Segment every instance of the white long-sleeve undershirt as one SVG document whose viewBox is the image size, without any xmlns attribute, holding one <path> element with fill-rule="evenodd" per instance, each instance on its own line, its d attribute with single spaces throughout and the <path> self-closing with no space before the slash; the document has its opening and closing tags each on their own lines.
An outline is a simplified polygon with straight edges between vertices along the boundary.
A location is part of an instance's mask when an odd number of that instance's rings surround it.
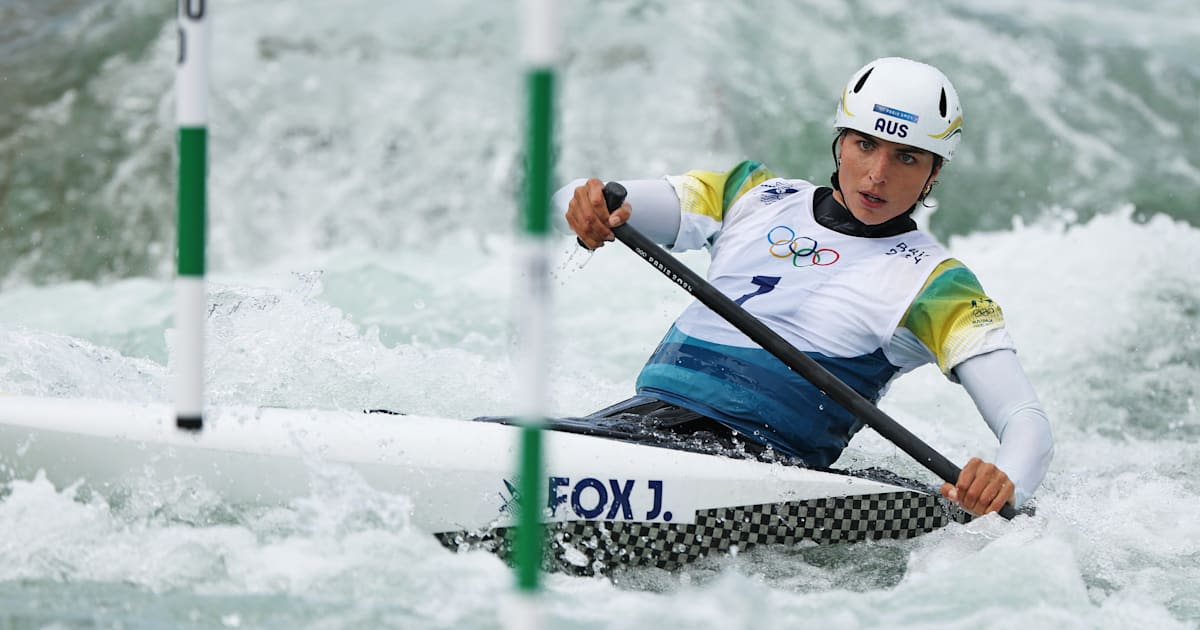
<svg viewBox="0 0 1200 630">
<path fill-rule="evenodd" d="M 993 463 L 1006 473 L 1015 485 L 1016 504 L 1020 505 L 1032 495 L 1043 479 L 1053 455 L 1053 441 L 1048 418 L 1014 351 L 1010 350 L 998 350 L 966 359 L 953 369 L 955 375 L 971 397 L 984 420 L 1001 442 Z"/>
<path fill-rule="evenodd" d="M 655 242 L 669 246 L 673 244 L 679 232 L 681 220 L 679 199 L 670 183 L 664 179 L 634 180 L 619 182 L 626 188 L 627 194 L 626 200 L 633 210 L 628 224 Z M 584 183 L 586 179 L 577 179 L 557 191 L 552 198 L 552 211 L 558 229 L 564 233 L 572 233 L 565 219 L 566 210 L 576 188 Z"/>
</svg>

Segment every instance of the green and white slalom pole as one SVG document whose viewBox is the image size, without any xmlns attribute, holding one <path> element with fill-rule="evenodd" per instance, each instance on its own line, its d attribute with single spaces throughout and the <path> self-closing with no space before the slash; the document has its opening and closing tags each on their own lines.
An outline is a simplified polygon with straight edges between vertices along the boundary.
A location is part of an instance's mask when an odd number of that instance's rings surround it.
<svg viewBox="0 0 1200 630">
<path fill-rule="evenodd" d="M 204 272 L 205 265 L 207 129 L 208 73 L 210 38 L 210 23 L 206 0 L 178 0 L 179 52 L 176 83 L 179 164 L 177 188 L 178 238 L 175 308 L 176 349 L 175 392 L 177 427 L 182 430 L 199 431 L 203 425 L 204 353 L 204 320 L 206 313 Z"/>
<path fill-rule="evenodd" d="M 520 369 L 518 374 L 522 408 L 521 446 L 518 473 L 518 520 L 513 548 L 518 595 L 513 617 L 509 620 L 512 627 L 535 628 L 541 625 L 536 600 L 545 541 L 542 517 L 546 480 L 543 473 L 542 428 L 545 422 L 547 402 L 547 372 L 551 306 L 548 244 L 550 187 L 553 165 L 553 117 L 556 46 L 555 0 L 521 0 L 522 60 L 526 69 L 526 133 L 524 203 L 516 316 L 520 341 Z"/>
</svg>

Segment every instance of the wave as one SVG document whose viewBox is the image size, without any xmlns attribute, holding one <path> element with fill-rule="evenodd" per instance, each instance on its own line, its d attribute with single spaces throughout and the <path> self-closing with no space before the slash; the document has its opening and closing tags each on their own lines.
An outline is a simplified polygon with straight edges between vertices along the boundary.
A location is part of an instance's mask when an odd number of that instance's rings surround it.
<svg viewBox="0 0 1200 630">
<path fill-rule="evenodd" d="M 1200 21 L 1181 18 L 1196 11 L 1187 2 L 1156 0 L 1133 7 L 1111 0 L 1080 9 L 1068 2 L 943 3 L 912 14 L 891 7 L 830 2 L 674 4 L 659 0 L 574 5 L 565 15 L 558 133 L 560 182 L 577 176 L 646 177 L 697 168 L 724 168 L 744 158 L 757 159 L 790 176 L 826 181 L 831 166 L 829 121 L 841 81 L 868 58 L 916 49 L 952 76 L 966 105 L 967 135 L 938 192 L 945 212 L 933 226 L 941 237 L 1007 228 L 1015 216 L 1029 221 L 1067 207 L 1080 220 L 1132 205 L 1139 220 L 1162 214 L 1200 225 L 1200 128 L 1193 121 L 1200 77 L 1188 48 Z M 464 242 L 510 228 L 520 181 L 520 69 L 516 62 L 516 21 L 508 5 L 462 0 L 431 7 L 355 0 L 333 9 L 318 2 L 224 2 L 215 15 L 211 127 L 210 266 L 222 270 L 254 268 L 299 253 L 361 248 L 382 252 L 451 240 Z M 0 259 L 5 286 L 171 275 L 174 232 L 173 20 L 160 2 L 122 0 L 99 7 L 87 2 L 0 3 L 0 95 L 13 106 L 0 131 Z"/>
</svg>

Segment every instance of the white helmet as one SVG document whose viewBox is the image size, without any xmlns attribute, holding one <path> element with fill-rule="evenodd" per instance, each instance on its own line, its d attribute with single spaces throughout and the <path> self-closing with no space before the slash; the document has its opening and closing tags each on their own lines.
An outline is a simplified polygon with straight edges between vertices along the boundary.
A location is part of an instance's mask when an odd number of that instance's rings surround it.
<svg viewBox="0 0 1200 630">
<path fill-rule="evenodd" d="M 854 74 L 842 92 L 833 126 L 839 129 L 848 128 L 875 137 L 927 150 L 950 162 L 961 136 L 963 119 L 957 93 L 947 77 L 933 66 L 900 57 L 880 58 L 867 64 Z"/>
</svg>

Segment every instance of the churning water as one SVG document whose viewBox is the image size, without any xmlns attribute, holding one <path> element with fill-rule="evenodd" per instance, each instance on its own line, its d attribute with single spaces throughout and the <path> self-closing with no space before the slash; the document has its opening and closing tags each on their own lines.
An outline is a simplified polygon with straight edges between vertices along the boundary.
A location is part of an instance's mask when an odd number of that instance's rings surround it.
<svg viewBox="0 0 1200 630">
<path fill-rule="evenodd" d="M 677 575 L 638 570 L 603 579 L 550 576 L 545 600 L 552 627 L 1196 627 L 1200 620 L 1200 390 L 1200 63 L 1200 10 L 1193 0 L 999 1 L 923 3 L 582 0 L 564 4 L 557 179 L 648 177 L 757 159 L 786 175 L 826 181 L 834 101 L 844 79 L 869 58 L 897 54 L 930 60 L 956 81 L 968 126 L 959 155 L 945 172 L 932 227 L 1004 308 L 1024 363 L 1051 416 L 1058 451 L 1031 518 L 953 526 L 915 540 L 830 548 L 764 549 L 709 561 Z M 511 257 L 520 174 L 521 87 L 513 2 L 216 1 L 211 115 L 210 290 L 208 392 L 210 402 L 333 408 L 382 407 L 449 417 L 512 413 Z M 147 0 L 0 2 L 0 393 L 165 402 L 171 356 L 175 30 L 170 3 Z M 314 469 L 312 496 L 285 506 L 244 508 L 166 480 L 105 497 L 82 484 L 60 489 L 39 478 L 12 482 L 0 503 L 0 627 L 494 627 L 512 581 L 506 566 L 486 553 L 450 554 L 409 524 L 410 505 L 337 470 Z M 631 394 L 634 375 L 687 298 L 627 251 L 608 246 L 585 262 L 565 236 L 557 249 L 553 412 L 584 413 Z M 963 392 L 929 367 L 898 381 L 883 408 L 954 460 L 991 453 L 995 443 Z M 930 476 L 875 434 L 863 430 L 840 463 L 868 462 L 931 481 Z M 702 254 L 684 260 L 702 270 Z"/>
</svg>

